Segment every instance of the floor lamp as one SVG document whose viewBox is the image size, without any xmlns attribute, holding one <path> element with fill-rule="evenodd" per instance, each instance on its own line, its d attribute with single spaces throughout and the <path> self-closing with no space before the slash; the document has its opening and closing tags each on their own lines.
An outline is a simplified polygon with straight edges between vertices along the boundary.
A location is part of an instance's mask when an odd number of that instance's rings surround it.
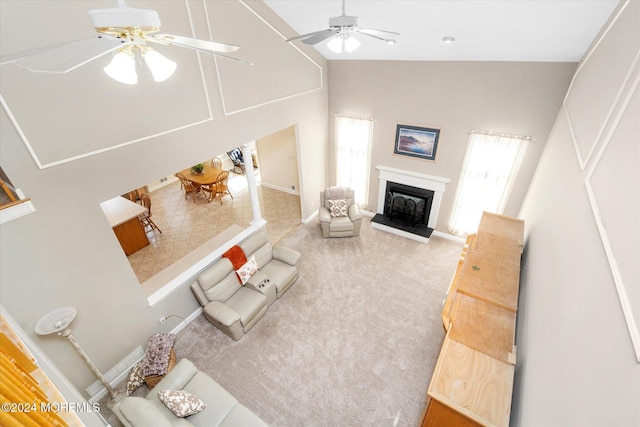
<svg viewBox="0 0 640 427">
<path fill-rule="evenodd" d="M 122 400 L 124 396 L 122 392 L 116 391 L 108 382 L 80 346 L 73 336 L 68 326 L 73 320 L 76 314 L 76 309 L 72 307 L 63 307 L 49 313 L 39 320 L 35 327 L 35 332 L 40 335 L 48 335 L 54 333 L 66 338 L 104 386 L 109 394 L 110 398 L 107 405 L 110 409 L 115 404 Z"/>
</svg>

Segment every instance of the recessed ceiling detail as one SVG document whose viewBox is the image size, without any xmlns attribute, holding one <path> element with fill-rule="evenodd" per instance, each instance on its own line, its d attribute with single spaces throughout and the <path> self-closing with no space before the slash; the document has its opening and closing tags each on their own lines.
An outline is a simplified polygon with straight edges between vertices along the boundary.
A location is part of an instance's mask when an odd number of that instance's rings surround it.
<svg viewBox="0 0 640 427">
<path fill-rule="evenodd" d="M 640 58 L 640 29 L 635 22 L 612 27 L 616 19 L 637 20 L 637 13 L 623 13 L 623 7 L 616 17 L 582 62 L 575 74 L 564 101 L 564 105 L 569 121 L 570 128 L 580 168 L 584 169 L 598 146 L 602 143 L 623 95 L 623 89 L 631 77 L 630 73 Z M 640 2 L 629 2 L 624 6 L 634 8 L 640 13 Z M 572 120 L 573 115 L 582 117 L 580 121 Z M 610 59 L 608 52 L 618 52 Z M 603 84 L 602 75 L 608 76 Z M 626 28 L 631 28 L 631 31 L 622 31 Z"/>
<path fill-rule="evenodd" d="M 222 59 L 216 59 L 216 65 L 224 106 L 225 114 L 235 113 L 322 88 L 322 68 L 297 47 L 285 42 L 285 37 L 255 12 L 249 5 L 242 1 L 215 1 L 206 1 L 207 13 L 212 36 L 224 35 L 243 46 L 243 57 L 251 58 L 254 65 L 250 66 Z M 246 24 L 237 25 L 238 21 Z"/>
<path fill-rule="evenodd" d="M 68 74 L 33 73 L 21 69 L 10 63 L 0 67 L 0 77 L 2 81 L 2 105 L 39 168 L 46 168 L 145 140 L 204 122 L 212 119 L 207 91 L 198 56 L 195 51 L 174 46 L 161 46 L 162 52 L 180 65 L 171 79 L 164 82 L 144 81 L 135 86 L 124 85 L 109 78 L 102 69 L 111 61 L 107 56 L 90 62 Z M 88 30 L 78 23 L 78 18 L 87 14 L 87 2 L 65 2 L 61 12 L 61 2 L 39 2 L 37 15 L 27 2 L 6 2 L 3 6 L 3 15 L 11 15 L 11 20 L 2 19 L 3 34 L 22 34 L 24 28 L 39 28 L 38 34 L 47 36 L 32 39 L 29 45 L 20 40 L 2 41 L 10 46 L 25 50 L 82 38 L 93 31 L 90 24 Z M 163 17 L 163 26 L 184 34 L 192 34 L 187 2 L 154 2 L 153 6 Z"/>
</svg>

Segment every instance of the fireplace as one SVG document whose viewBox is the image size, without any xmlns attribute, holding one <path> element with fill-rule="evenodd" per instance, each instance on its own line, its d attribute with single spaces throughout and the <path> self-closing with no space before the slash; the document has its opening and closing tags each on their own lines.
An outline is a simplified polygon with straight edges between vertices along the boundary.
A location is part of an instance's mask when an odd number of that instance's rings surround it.
<svg viewBox="0 0 640 427">
<path fill-rule="evenodd" d="M 383 215 L 393 222 L 410 227 L 427 229 L 428 221 L 434 193 L 433 191 L 405 185 L 393 182 L 387 182 L 387 186 L 385 196 L 385 203 Z"/>
<path fill-rule="evenodd" d="M 375 167 L 380 171 L 380 183 L 377 214 L 372 218 L 372 227 L 386 231 L 416 240 L 427 243 L 435 227 L 443 192 L 449 179 L 380 166 Z"/>
</svg>

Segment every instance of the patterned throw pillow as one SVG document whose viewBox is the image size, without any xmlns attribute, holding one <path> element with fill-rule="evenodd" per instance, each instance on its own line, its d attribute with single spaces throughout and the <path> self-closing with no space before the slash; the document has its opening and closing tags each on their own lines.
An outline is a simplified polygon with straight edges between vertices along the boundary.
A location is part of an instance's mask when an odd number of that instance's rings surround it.
<svg viewBox="0 0 640 427">
<path fill-rule="evenodd" d="M 241 281 L 243 285 L 248 281 L 250 277 L 258 271 L 258 266 L 255 260 L 255 256 L 251 256 L 247 262 L 241 267 L 236 272 Z"/>
<path fill-rule="evenodd" d="M 330 213 L 332 217 L 340 217 L 347 216 L 347 204 L 345 199 L 340 199 L 332 200 L 327 200 Z"/>
<path fill-rule="evenodd" d="M 158 392 L 158 397 L 165 405 L 169 409 L 178 417 L 182 418 L 198 413 L 206 408 L 206 404 L 196 396 L 183 390 L 164 390 Z"/>
<path fill-rule="evenodd" d="M 140 387 L 144 382 L 144 378 L 142 372 L 143 367 L 144 359 L 142 359 L 133 366 L 131 370 L 128 378 L 127 389 L 127 396 L 128 396 Z"/>
</svg>

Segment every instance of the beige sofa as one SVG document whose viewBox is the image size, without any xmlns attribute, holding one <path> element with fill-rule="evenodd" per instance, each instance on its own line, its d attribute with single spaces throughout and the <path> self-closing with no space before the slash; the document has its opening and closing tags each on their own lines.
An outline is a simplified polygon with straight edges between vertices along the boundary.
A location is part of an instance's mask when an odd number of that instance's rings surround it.
<svg viewBox="0 0 640 427">
<path fill-rule="evenodd" d="M 132 396 L 126 398 L 112 408 L 114 412 L 126 427 L 165 427 L 178 426 L 182 427 L 195 426 L 218 427 L 267 427 L 267 424 L 247 408 L 241 404 L 227 391 L 210 377 L 198 370 L 194 364 L 187 359 L 182 359 L 176 365 L 144 398 Z M 178 417 L 166 407 L 158 397 L 158 392 L 165 390 L 183 390 L 194 395 L 206 404 L 206 408 L 200 412 L 183 418 Z"/>
<path fill-rule="evenodd" d="M 254 256 L 259 269 L 244 286 L 239 282 L 230 260 L 223 257 L 216 261 L 198 276 L 197 280 L 191 284 L 191 289 L 202 307 L 206 318 L 234 340 L 239 340 L 250 330 L 267 311 L 270 305 L 284 294 L 299 277 L 298 265 L 301 257 L 297 251 L 281 246 L 272 246 L 264 229 L 260 230 L 245 239 L 238 245 L 243 251 L 247 259 Z"/>
</svg>

